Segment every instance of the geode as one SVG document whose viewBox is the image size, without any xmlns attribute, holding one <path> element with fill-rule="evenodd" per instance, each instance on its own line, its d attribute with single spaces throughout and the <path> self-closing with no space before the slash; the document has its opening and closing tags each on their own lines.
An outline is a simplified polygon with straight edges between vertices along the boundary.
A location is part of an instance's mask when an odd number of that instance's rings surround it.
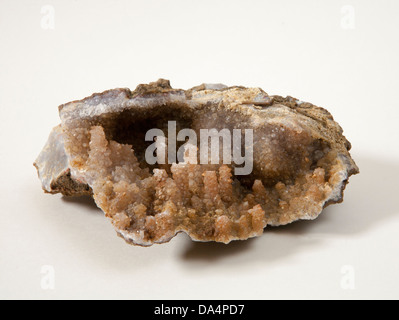
<svg viewBox="0 0 399 320">
<path fill-rule="evenodd" d="M 325 207 L 343 201 L 343 192 L 350 176 L 359 172 L 349 153 L 351 146 L 329 112 L 324 109 L 291 97 L 270 96 L 261 89 L 204 84 L 188 90 L 173 89 L 168 80 L 162 80 L 146 85 L 139 85 L 134 92 L 127 89 L 111 90 L 62 105 L 59 109 L 61 124 L 53 130 L 46 145 L 35 163 L 44 191 L 50 193 L 61 193 L 66 196 L 91 195 L 113 224 L 118 233 L 129 243 L 145 246 L 170 241 L 178 232 L 184 232 L 196 241 L 214 241 L 228 243 L 233 240 L 242 240 L 261 235 L 267 225 L 276 226 L 285 225 L 295 221 L 316 219 Z M 166 132 L 169 121 L 174 121 L 178 129 L 190 128 L 200 136 L 201 129 L 236 130 L 252 129 L 253 135 L 252 171 L 246 175 L 235 174 L 236 163 L 200 163 L 196 161 L 179 161 L 159 164 L 146 162 L 146 153 L 155 140 L 146 142 L 146 134 L 150 129 L 157 128 Z M 173 139 L 166 134 L 165 145 Z"/>
</svg>

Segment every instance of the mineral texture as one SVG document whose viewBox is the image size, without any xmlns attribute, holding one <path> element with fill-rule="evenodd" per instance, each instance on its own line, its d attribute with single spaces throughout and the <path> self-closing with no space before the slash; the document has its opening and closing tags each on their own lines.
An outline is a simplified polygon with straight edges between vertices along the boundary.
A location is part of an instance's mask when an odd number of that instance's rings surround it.
<svg viewBox="0 0 399 320">
<path fill-rule="evenodd" d="M 350 176 L 359 172 L 349 153 L 351 146 L 329 112 L 322 108 L 290 97 L 270 96 L 258 88 L 231 87 L 205 84 L 187 90 L 173 89 L 168 80 L 162 80 L 146 85 L 139 85 L 134 92 L 127 89 L 111 90 L 59 106 L 61 125 L 53 129 L 48 141 L 35 163 L 44 190 L 49 193 L 61 193 L 66 196 L 92 195 L 96 203 L 110 220 L 119 235 L 129 243 L 145 246 L 170 241 L 178 232 L 186 232 L 194 241 L 214 241 L 228 243 L 233 240 L 242 240 L 261 235 L 267 225 L 276 226 L 285 225 L 295 221 L 316 219 L 325 206 L 343 201 L 343 192 Z M 189 128 L 196 132 L 199 138 L 202 129 L 253 130 L 253 169 L 249 175 L 236 175 L 234 170 L 238 165 L 234 163 L 203 164 L 198 161 L 188 161 L 188 151 L 199 151 L 190 144 L 186 144 L 184 161 L 160 164 L 148 163 L 146 156 L 149 146 L 158 140 L 146 141 L 146 134 L 150 129 L 157 128 L 166 132 L 165 145 L 170 139 L 167 128 L 170 121 L 175 121 L 178 130 Z"/>
</svg>

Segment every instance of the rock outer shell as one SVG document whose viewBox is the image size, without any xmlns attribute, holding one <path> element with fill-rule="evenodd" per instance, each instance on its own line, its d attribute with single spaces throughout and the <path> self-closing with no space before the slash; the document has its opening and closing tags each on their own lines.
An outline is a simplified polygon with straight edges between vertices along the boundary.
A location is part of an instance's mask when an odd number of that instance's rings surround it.
<svg viewBox="0 0 399 320">
<path fill-rule="evenodd" d="M 204 84 L 188 90 L 173 89 L 168 80 L 161 79 L 156 82 L 145 85 L 140 85 L 133 91 L 126 89 L 116 89 L 93 95 L 87 98 L 61 105 L 59 109 L 61 124 L 53 129 L 46 144 L 35 163 L 44 191 L 50 193 L 61 193 L 67 196 L 92 195 L 92 188 L 95 183 L 94 178 L 87 174 L 87 168 L 79 163 L 74 156 L 73 147 L 66 147 L 65 140 L 69 132 L 77 128 L 84 127 L 88 128 L 99 123 L 106 127 L 108 123 L 114 116 L 130 110 L 144 110 L 149 113 L 169 105 L 177 105 L 188 112 L 197 112 L 205 107 L 214 106 L 215 113 L 222 111 L 231 114 L 250 115 L 251 124 L 256 128 L 264 125 L 266 118 L 269 124 L 280 124 L 299 134 L 302 130 L 306 130 L 315 141 L 321 141 L 334 151 L 336 156 L 333 160 L 338 164 L 334 170 L 335 179 L 328 197 L 322 200 L 317 210 L 308 215 L 304 212 L 287 220 L 282 221 L 270 219 L 266 224 L 277 226 L 301 219 L 315 219 L 327 205 L 342 202 L 343 198 L 343 192 L 350 176 L 359 172 L 358 168 L 350 155 L 351 144 L 343 135 L 342 129 L 327 110 L 291 97 L 270 96 L 258 88 L 230 87 L 220 84 Z M 117 233 L 130 243 L 147 246 L 156 243 L 167 242 L 179 232 L 187 232 L 195 241 L 209 241 L 184 229 L 172 230 L 156 241 L 144 240 L 141 232 L 130 232 L 122 228 L 116 227 Z M 228 242 L 239 238 L 232 236 L 223 242 Z"/>
</svg>

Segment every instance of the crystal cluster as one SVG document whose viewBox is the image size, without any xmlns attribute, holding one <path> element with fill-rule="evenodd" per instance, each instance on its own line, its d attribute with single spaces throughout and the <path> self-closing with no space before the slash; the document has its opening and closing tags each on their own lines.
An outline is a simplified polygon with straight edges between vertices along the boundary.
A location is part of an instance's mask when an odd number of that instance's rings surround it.
<svg viewBox="0 0 399 320">
<path fill-rule="evenodd" d="M 35 163 L 44 190 L 49 193 L 61 193 L 67 196 L 92 195 L 96 203 L 110 220 L 120 236 L 130 243 L 144 246 L 167 242 L 180 232 L 186 232 L 194 241 L 214 241 L 228 243 L 233 240 L 242 240 L 261 235 L 267 225 L 276 226 L 288 224 L 297 220 L 311 220 L 316 218 L 327 205 L 342 202 L 343 191 L 351 175 L 359 172 L 349 153 L 351 146 L 344 136 L 341 128 L 327 110 L 290 97 L 270 96 L 258 88 L 230 87 L 206 84 L 187 90 L 173 89 L 166 79 L 146 85 L 139 85 L 134 92 L 127 89 L 110 90 L 81 100 L 68 103 L 59 107 L 61 124 L 53 130 L 46 145 Z M 187 161 L 165 164 L 148 164 L 144 154 L 151 143 L 145 140 L 146 132 L 153 128 L 166 129 L 170 120 L 176 122 L 178 129 L 190 128 L 199 134 L 201 129 L 253 129 L 253 171 L 249 176 L 235 175 L 235 164 L 203 164 Z"/>
</svg>

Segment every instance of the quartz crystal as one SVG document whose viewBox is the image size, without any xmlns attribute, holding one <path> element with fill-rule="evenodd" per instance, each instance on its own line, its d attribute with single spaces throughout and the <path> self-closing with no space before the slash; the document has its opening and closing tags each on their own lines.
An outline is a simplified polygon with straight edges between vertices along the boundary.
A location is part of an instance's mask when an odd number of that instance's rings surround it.
<svg viewBox="0 0 399 320">
<path fill-rule="evenodd" d="M 322 108 L 290 97 L 270 96 L 261 89 L 204 84 L 188 90 L 173 89 L 168 80 L 162 80 L 146 85 L 140 85 L 133 91 L 126 89 L 111 90 L 59 106 L 61 124 L 53 130 L 46 145 L 35 163 L 44 190 L 49 193 L 61 193 L 66 196 L 91 195 L 115 227 L 117 233 L 129 243 L 145 246 L 170 241 L 178 232 L 184 232 L 196 241 L 214 241 L 228 243 L 234 240 L 242 240 L 261 235 L 265 227 L 285 225 L 298 220 L 312 220 L 318 217 L 325 206 L 343 201 L 343 192 L 350 176 L 359 172 L 349 153 L 351 146 L 329 112 Z M 149 164 L 145 157 L 147 148 L 155 141 L 146 141 L 145 136 L 149 129 L 158 128 L 166 133 L 169 121 L 174 121 L 178 129 L 190 128 L 200 135 L 200 129 L 253 129 L 253 172 L 248 175 L 235 175 L 235 164 L 203 164 L 187 161 L 162 164 Z"/>
</svg>

